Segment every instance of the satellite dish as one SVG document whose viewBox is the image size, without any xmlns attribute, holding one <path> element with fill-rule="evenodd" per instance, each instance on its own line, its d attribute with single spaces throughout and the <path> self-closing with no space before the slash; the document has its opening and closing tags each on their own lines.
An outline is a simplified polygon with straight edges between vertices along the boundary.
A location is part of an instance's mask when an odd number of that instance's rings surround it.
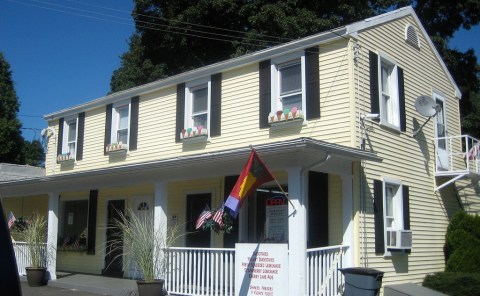
<svg viewBox="0 0 480 296">
<path fill-rule="evenodd" d="M 422 95 L 417 98 L 415 102 L 415 107 L 416 109 L 422 116 L 429 117 L 435 116 L 441 109 L 440 105 L 436 104 L 435 100 L 432 98 L 428 96 Z"/>
<path fill-rule="evenodd" d="M 423 116 L 428 117 L 428 118 L 424 124 L 419 128 L 413 132 L 413 137 L 415 137 L 418 133 L 428 122 L 428 121 L 440 111 L 441 111 L 441 106 L 437 104 L 436 103 L 434 99 L 428 96 L 424 95 L 422 95 L 417 98 L 415 102 L 415 108 L 419 114 L 420 113 Z"/>
</svg>

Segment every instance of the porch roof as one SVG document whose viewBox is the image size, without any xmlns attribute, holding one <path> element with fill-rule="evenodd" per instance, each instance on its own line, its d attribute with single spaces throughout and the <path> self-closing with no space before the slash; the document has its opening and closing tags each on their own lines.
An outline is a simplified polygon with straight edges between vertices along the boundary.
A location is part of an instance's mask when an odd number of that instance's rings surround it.
<svg viewBox="0 0 480 296">
<path fill-rule="evenodd" d="M 181 156 L 158 160 L 69 173 L 65 173 L 19 180 L 0 182 L 0 194 L 4 197 L 22 196 L 37 194 L 45 194 L 49 192 L 63 192 L 67 191 L 97 189 L 114 186 L 122 186 L 134 184 L 175 180 L 186 180 L 190 179 L 239 174 L 245 163 L 252 147 L 248 146 L 242 148 L 225 150 Z M 329 155 L 333 167 L 350 166 L 351 162 L 363 160 L 379 162 L 383 160 L 373 152 L 303 137 L 289 140 L 257 145 L 253 147 L 271 170 L 278 170 L 293 166 L 299 166 L 311 169 L 315 169 L 314 165 Z"/>
</svg>

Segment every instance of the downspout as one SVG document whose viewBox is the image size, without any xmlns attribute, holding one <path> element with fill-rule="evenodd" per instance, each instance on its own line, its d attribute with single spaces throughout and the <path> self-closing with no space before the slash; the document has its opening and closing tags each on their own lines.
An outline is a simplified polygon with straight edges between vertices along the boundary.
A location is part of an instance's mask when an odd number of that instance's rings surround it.
<svg viewBox="0 0 480 296">
<path fill-rule="evenodd" d="M 44 128 L 41 132 L 41 136 L 44 137 L 46 137 L 47 141 L 46 149 L 48 153 L 48 143 L 50 136 L 53 136 L 55 142 L 53 144 L 54 149 L 56 145 L 56 133 L 54 129 L 49 127 L 46 127 L 48 128 Z M 52 153 L 52 174 L 55 174 L 56 160 L 56 158 L 55 153 Z M 47 133 L 50 132 L 51 134 Z"/>
</svg>

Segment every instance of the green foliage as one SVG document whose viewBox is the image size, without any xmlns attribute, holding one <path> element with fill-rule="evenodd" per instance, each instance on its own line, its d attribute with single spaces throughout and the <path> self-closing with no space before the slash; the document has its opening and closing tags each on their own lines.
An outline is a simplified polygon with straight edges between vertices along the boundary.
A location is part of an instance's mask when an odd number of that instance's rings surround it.
<svg viewBox="0 0 480 296">
<path fill-rule="evenodd" d="M 155 229 L 154 218 L 152 214 L 146 214 L 138 217 L 135 212 L 130 209 L 126 214 L 119 212 L 119 218 L 115 220 L 115 226 L 112 227 L 122 230 L 114 238 L 109 252 L 115 254 L 117 250 L 121 252 L 119 256 L 125 256 L 125 270 L 130 269 L 130 266 L 138 267 L 141 272 L 143 280 L 151 282 L 158 278 L 165 278 L 166 265 L 168 262 L 163 250 L 173 245 L 176 240 L 181 236 L 180 231 L 180 226 L 176 225 L 171 227 L 161 224 Z M 161 232 L 166 229 L 166 236 Z"/>
<path fill-rule="evenodd" d="M 4 55 L 0 51 L 0 162 L 18 164 L 23 164 L 24 162 L 23 150 L 24 141 L 21 135 L 21 123 L 16 117 L 19 110 L 19 105 L 17 96 L 15 90 L 9 63 L 5 59 Z"/>
<path fill-rule="evenodd" d="M 447 229 L 446 240 L 444 250 L 446 261 L 446 271 L 455 272 L 480 272 L 480 248 L 477 247 L 480 245 L 480 216 L 473 216 L 460 211 L 454 215 Z"/>
<path fill-rule="evenodd" d="M 27 244 L 27 250 L 31 265 L 28 267 L 46 267 L 48 256 L 48 250 L 45 250 L 44 244 L 46 243 L 47 237 L 47 222 L 44 216 L 37 213 L 35 213 L 30 219 L 26 221 L 22 228 L 19 232 L 19 238 Z"/>
<path fill-rule="evenodd" d="M 427 287 L 445 294 L 453 296 L 478 296 L 480 289 L 480 273 L 461 273 L 445 272 L 435 273 L 435 274 L 426 276 L 423 282 L 423 286 Z"/>
<path fill-rule="evenodd" d="M 222 231 L 228 234 L 233 230 L 233 223 L 232 218 L 230 214 L 226 212 L 223 213 L 222 217 L 222 221 L 223 225 L 218 224 L 217 222 L 212 219 L 212 218 L 218 210 L 212 210 L 211 213 L 211 218 L 207 219 L 203 225 L 202 228 L 204 231 L 208 231 L 212 230 L 216 233 L 218 234 Z"/>
<path fill-rule="evenodd" d="M 35 140 L 31 141 L 25 141 L 24 143 L 24 147 L 23 152 L 25 159 L 25 164 L 32 166 L 43 166 L 45 161 L 45 153 L 43 149 L 42 145 L 39 140 Z"/>
</svg>

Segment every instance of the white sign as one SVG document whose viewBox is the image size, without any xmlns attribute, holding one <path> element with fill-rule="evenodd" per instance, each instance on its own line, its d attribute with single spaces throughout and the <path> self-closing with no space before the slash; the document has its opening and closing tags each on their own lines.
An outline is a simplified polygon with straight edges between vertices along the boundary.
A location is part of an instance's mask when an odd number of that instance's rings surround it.
<svg viewBox="0 0 480 296">
<path fill-rule="evenodd" d="M 288 238 L 288 207 L 284 198 L 271 198 L 266 201 L 266 241 L 271 242 L 287 242 Z"/>
<path fill-rule="evenodd" d="M 257 295 L 270 296 L 277 296 L 288 295 L 288 248 L 287 244 L 238 244 L 237 242 L 235 256 L 235 296 Z"/>
</svg>

